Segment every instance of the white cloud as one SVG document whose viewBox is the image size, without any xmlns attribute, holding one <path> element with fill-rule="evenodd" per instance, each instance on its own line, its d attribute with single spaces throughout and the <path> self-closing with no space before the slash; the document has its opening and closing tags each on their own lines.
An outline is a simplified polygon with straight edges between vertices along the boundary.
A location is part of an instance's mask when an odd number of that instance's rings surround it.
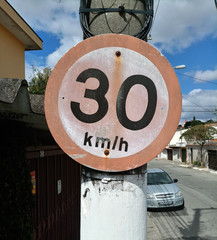
<svg viewBox="0 0 217 240">
<path fill-rule="evenodd" d="M 41 0 L 24 0 L 20 1 L 14 0 L 9 0 L 10 3 L 16 10 L 35 31 L 41 31 L 49 33 L 55 34 L 59 41 L 60 45 L 58 49 L 54 52 L 48 55 L 46 62 L 46 66 L 53 68 L 57 62 L 71 47 L 75 45 L 82 40 L 82 33 L 79 20 L 79 11 L 78 11 L 80 4 L 79 0 Z M 37 63 L 33 65 L 37 67 Z M 28 70 L 26 70 L 28 76 Z"/>
<path fill-rule="evenodd" d="M 201 89 L 195 89 L 191 91 L 191 93 L 190 91 L 188 95 L 190 96 L 194 96 L 201 92 L 203 90 Z"/>
<path fill-rule="evenodd" d="M 61 38 L 66 35 L 70 35 L 73 37 L 77 37 L 80 33 L 79 12 L 78 12 L 80 1 L 78 0 L 62 0 L 60 3 L 59 0 L 24 0 L 20 1 L 14 0 L 8 0 L 11 4 L 27 22 L 34 30 L 49 32 L 55 34 Z"/>
<path fill-rule="evenodd" d="M 153 40 L 149 42 L 161 51 L 172 53 L 176 53 L 190 46 L 194 43 L 203 39 L 208 36 L 211 37 L 217 37 L 217 13 L 213 0 L 181 0 L 163 0 L 160 3 L 151 32 Z M 39 31 L 55 34 L 59 42 L 58 48 L 52 53 L 45 56 L 44 65 L 49 66 L 52 68 L 63 55 L 73 46 L 80 42 L 83 38 L 79 20 L 79 12 L 80 0 L 8 0 L 9 2 L 24 19 L 36 32 Z M 155 0 L 155 10 L 157 5 L 158 0 Z"/>
<path fill-rule="evenodd" d="M 31 65 L 27 63 L 25 65 L 25 72 L 26 80 L 29 82 L 33 76 L 33 72 L 32 65 Z"/>
<path fill-rule="evenodd" d="M 151 32 L 153 41 L 150 42 L 150 43 L 158 46 L 161 50 L 164 50 L 170 53 L 174 53 L 182 50 L 190 46 L 194 43 L 203 39 L 207 36 L 217 37 L 217 14 L 214 2 L 213 0 L 196 0 L 168 0 L 166 1 L 161 1 L 154 21 L 153 28 Z M 155 7 L 157 4 L 158 0 L 155 0 Z"/>
<path fill-rule="evenodd" d="M 79 43 L 80 41 L 80 37 L 74 38 L 73 45 L 71 39 L 71 38 L 69 35 L 68 37 L 64 37 L 60 42 L 61 43 L 59 48 L 55 51 L 47 56 L 47 65 L 52 68 L 53 68 L 61 57 L 73 46 Z"/>
<path fill-rule="evenodd" d="M 200 80 L 208 81 L 217 80 L 217 68 L 216 70 L 212 70 L 200 71 L 196 71 L 195 75 L 194 76 L 195 82 L 201 82 Z"/>
<path fill-rule="evenodd" d="M 203 39 L 207 36 L 217 37 L 217 15 L 215 5 L 213 0 L 181 0 L 168 0 L 164 1 L 160 1 L 159 7 L 155 17 L 155 20 L 151 31 L 153 40 L 148 43 L 156 45 L 160 50 L 164 50 L 168 52 L 173 53 L 180 51 L 190 46 L 194 43 Z M 67 43 L 66 39 L 70 39 L 71 46 L 82 40 L 82 33 L 79 20 L 79 15 L 78 11 L 80 4 L 80 0 L 19 0 L 8 0 L 33 29 L 52 33 L 57 35 L 60 40 L 62 45 Z M 158 0 L 155 0 L 155 9 L 156 11 Z M 60 47 L 61 52 L 64 47 Z"/>
<path fill-rule="evenodd" d="M 217 90 L 208 90 L 194 89 L 186 95 L 183 95 L 182 104 L 182 109 L 181 122 L 183 122 L 186 120 L 192 120 L 194 116 L 195 116 L 197 120 L 200 120 L 205 121 L 210 119 L 214 119 L 215 117 L 213 114 L 214 110 L 217 109 Z"/>
<path fill-rule="evenodd" d="M 29 82 L 32 78 L 34 75 L 33 66 L 27 63 L 25 65 L 25 73 L 26 77 L 25 79 Z M 35 68 L 40 71 L 44 69 L 44 66 L 38 65 L 34 65 Z"/>
</svg>

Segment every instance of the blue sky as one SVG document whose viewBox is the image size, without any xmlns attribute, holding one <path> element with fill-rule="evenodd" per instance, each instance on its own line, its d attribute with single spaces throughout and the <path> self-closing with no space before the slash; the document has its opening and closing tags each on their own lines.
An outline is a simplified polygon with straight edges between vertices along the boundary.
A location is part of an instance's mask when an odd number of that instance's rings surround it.
<svg viewBox="0 0 217 240">
<path fill-rule="evenodd" d="M 214 0 L 155 0 L 155 14 L 153 26 L 150 32 L 152 39 L 148 43 L 152 45 L 163 53 L 173 67 L 182 64 L 186 65 L 186 69 L 175 70 L 180 83 L 183 99 L 183 110 L 180 122 L 187 120 L 192 120 L 194 116 L 200 120 L 216 119 L 213 112 L 217 107 L 217 10 L 215 6 Z M 32 65 L 37 68 L 41 69 L 48 66 L 53 68 L 61 57 L 71 48 L 82 40 L 82 32 L 80 26 L 78 10 L 80 4 L 80 0 L 7 0 L 34 30 L 43 41 L 43 50 L 26 52 L 26 79 L 29 80 L 32 75 Z"/>
</svg>

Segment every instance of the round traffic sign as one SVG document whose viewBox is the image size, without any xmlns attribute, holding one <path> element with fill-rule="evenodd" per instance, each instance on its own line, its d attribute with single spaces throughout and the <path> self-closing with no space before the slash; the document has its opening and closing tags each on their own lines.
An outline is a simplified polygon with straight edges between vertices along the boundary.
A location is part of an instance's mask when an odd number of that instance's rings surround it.
<svg viewBox="0 0 217 240">
<path fill-rule="evenodd" d="M 45 97 L 45 112 L 48 125 L 53 137 L 59 145 L 71 158 L 88 167 L 105 171 L 123 171 L 136 168 L 148 162 L 164 149 L 172 137 L 178 125 L 181 113 L 181 93 L 177 77 L 173 69 L 164 56 L 146 42 L 127 35 L 106 34 L 93 37 L 85 40 L 67 52 L 57 64 L 52 72 L 47 85 Z"/>
</svg>

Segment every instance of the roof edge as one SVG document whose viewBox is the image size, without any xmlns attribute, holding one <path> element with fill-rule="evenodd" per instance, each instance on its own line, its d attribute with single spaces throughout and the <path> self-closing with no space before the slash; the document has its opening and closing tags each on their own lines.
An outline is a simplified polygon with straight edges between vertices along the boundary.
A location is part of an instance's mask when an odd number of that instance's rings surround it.
<svg viewBox="0 0 217 240">
<path fill-rule="evenodd" d="M 36 33 L 27 23 L 18 13 L 8 2 L 7 0 L 1 1 L 0 2 L 0 23 L 23 43 L 25 47 L 25 50 L 41 50 L 43 46 L 43 42 L 42 40 Z"/>
</svg>

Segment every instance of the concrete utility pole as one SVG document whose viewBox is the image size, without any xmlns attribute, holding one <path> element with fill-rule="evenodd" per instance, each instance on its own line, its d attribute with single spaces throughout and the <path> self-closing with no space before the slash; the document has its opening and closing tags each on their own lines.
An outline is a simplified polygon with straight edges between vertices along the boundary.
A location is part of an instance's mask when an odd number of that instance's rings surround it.
<svg viewBox="0 0 217 240">
<path fill-rule="evenodd" d="M 181 93 L 179 83 L 173 68 L 163 55 L 145 41 L 151 26 L 153 14 L 153 0 L 138 1 L 134 0 L 99 0 L 91 1 L 81 0 L 80 17 L 85 40 L 69 50 L 56 65 L 52 72 L 46 89 L 45 100 L 45 110 L 48 126 L 57 143 L 71 158 L 82 164 L 81 193 L 81 240 L 146 240 L 146 210 L 147 162 L 151 160 L 164 149 L 172 137 L 177 128 L 181 113 Z"/>
<path fill-rule="evenodd" d="M 133 240 L 142 240 L 146 239 L 146 177 L 147 163 L 145 165 L 134 170 L 125 172 L 113 173 L 96 171 L 82 166 L 81 193 L 81 240 L 94 240 L 98 239 L 109 240 Z M 94 35 L 98 35 L 108 33 L 112 33 L 125 34 L 133 36 L 139 32 L 145 23 L 147 15 L 143 14 L 137 14 L 133 15 L 125 12 L 124 9 L 139 10 L 148 10 L 145 1 L 119 0 L 116 1 L 110 0 L 105 1 L 99 0 L 90 1 L 90 8 L 116 8 L 123 9 L 119 12 L 110 12 L 104 13 L 90 12 L 89 17 L 89 29 Z"/>
<path fill-rule="evenodd" d="M 82 170 L 81 195 L 81 240 L 94 240 L 98 239 L 109 240 L 133 240 L 131 239 L 142 240 L 146 239 L 146 165 L 137 169 L 125 172 L 115 173 L 109 173 L 93 170 L 83 167 Z"/>
</svg>

